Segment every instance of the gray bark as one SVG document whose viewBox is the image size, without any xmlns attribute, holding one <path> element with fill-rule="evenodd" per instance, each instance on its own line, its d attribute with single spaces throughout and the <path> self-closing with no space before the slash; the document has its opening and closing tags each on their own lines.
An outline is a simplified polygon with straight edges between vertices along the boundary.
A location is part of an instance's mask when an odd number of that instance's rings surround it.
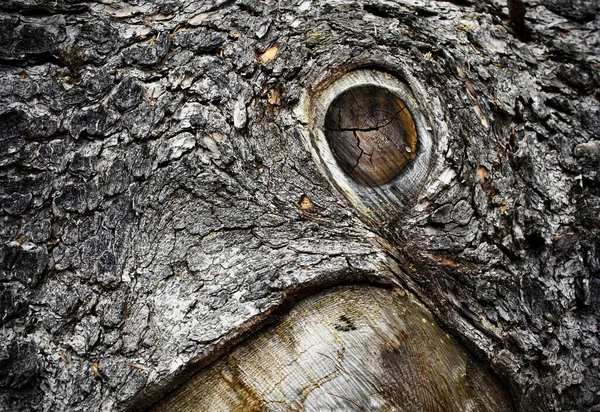
<svg viewBox="0 0 600 412">
<path fill-rule="evenodd" d="M 0 410 L 116 410 L 149 406 L 171 389 L 271 321 L 275 312 L 314 291 L 347 282 L 399 283 L 416 295 L 448 330 L 506 384 L 518 410 L 600 410 L 599 342 L 600 268 L 599 184 L 600 142 L 600 24 L 595 0 L 526 2 L 527 43 L 515 36 L 503 2 L 369 1 L 147 1 L 4 0 L 0 10 Z M 358 185 L 345 186 L 324 162 L 315 140 L 320 126 L 311 122 L 327 81 L 357 69 L 376 69 L 400 80 L 411 95 L 432 141 L 429 165 L 408 187 L 399 174 L 395 200 Z"/>
</svg>

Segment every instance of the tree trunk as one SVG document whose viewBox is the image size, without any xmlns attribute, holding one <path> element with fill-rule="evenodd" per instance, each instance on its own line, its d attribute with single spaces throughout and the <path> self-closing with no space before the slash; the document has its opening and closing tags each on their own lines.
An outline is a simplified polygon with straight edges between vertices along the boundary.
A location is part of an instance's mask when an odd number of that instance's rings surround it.
<svg viewBox="0 0 600 412">
<path fill-rule="evenodd" d="M 595 0 L 526 2 L 524 20 L 500 1 L 423 1 L 127 0 L 3 0 L 0 15 L 0 410 L 158 410 L 212 396 L 230 399 L 223 408 L 393 410 L 600 410 L 600 229 L 598 213 L 600 206 L 600 21 Z M 318 385 L 321 389 L 308 397 L 290 393 Z M 298 372 L 304 363 L 326 362 L 309 373 Z M 348 349 L 346 363 L 335 363 L 339 347 Z M 298 387 L 276 376 L 298 376 Z M 269 353 L 275 334 L 284 343 Z M 340 300 L 357 302 L 353 308 L 339 304 Z"/>
</svg>

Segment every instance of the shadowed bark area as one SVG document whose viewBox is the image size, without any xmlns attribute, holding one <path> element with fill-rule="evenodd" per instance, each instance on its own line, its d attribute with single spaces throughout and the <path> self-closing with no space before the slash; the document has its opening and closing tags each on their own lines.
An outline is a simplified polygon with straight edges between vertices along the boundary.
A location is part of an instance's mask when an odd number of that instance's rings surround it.
<svg viewBox="0 0 600 412">
<path fill-rule="evenodd" d="M 364 285 L 336 287 L 316 294 L 297 303 L 276 325 L 261 332 L 191 379 L 155 406 L 152 411 L 214 411 L 253 410 L 284 411 L 295 410 L 318 411 L 332 410 L 361 411 L 379 410 L 386 411 L 513 411 L 509 395 L 499 382 L 438 325 L 430 313 L 402 289 L 393 290 Z"/>
<path fill-rule="evenodd" d="M 502 381 L 519 411 L 593 411 L 599 408 L 600 206 L 600 106 L 599 102 L 600 28 L 597 0 L 538 0 L 525 3 L 526 42 L 517 37 L 506 1 L 363 0 L 302 1 L 246 0 L 4 0 L 0 2 L 0 410 L 142 410 L 274 320 L 279 309 L 325 287 L 355 281 L 401 285 L 422 302 L 444 329 Z M 341 169 L 324 135 L 326 110 L 341 90 L 366 84 L 391 90 L 408 107 L 418 135 L 415 155 L 387 184 L 366 186 Z"/>
</svg>

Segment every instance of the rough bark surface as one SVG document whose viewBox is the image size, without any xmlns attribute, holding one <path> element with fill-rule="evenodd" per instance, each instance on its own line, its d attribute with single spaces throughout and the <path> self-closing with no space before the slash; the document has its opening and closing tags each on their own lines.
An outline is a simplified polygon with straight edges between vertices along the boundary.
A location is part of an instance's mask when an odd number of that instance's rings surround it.
<svg viewBox="0 0 600 412">
<path fill-rule="evenodd" d="M 600 106 L 599 102 L 600 28 L 596 1 L 539 0 L 525 3 L 526 44 L 512 34 L 507 5 L 497 1 L 335 1 L 53 0 L 4 0 L 0 6 L 0 327 L 0 410 L 113 410 L 145 406 L 263 324 L 278 307 L 311 290 L 346 281 L 402 282 L 436 315 L 436 319 L 504 380 L 519 410 L 600 410 L 599 341 L 600 268 Z M 377 220 L 352 206 L 321 167 L 305 137 L 312 135 L 297 105 L 325 79 L 356 68 L 379 68 L 406 82 L 431 126 L 436 148 L 427 188 Z"/>
</svg>

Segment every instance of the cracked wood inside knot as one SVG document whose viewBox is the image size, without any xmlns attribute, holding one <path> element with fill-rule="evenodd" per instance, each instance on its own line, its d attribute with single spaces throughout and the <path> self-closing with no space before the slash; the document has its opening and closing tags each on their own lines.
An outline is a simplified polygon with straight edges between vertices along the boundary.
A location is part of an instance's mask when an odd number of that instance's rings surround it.
<svg viewBox="0 0 600 412">
<path fill-rule="evenodd" d="M 406 163 L 415 158 L 417 149 L 417 133 L 414 121 L 407 107 L 398 96 L 386 89 L 375 86 L 358 86 L 345 91 L 332 102 L 326 114 L 324 132 L 330 147 L 341 168 L 358 182 L 367 186 L 378 186 L 389 182 L 405 167 Z"/>
<path fill-rule="evenodd" d="M 153 411 L 379 411 L 419 412 L 424 411 L 512 411 L 513 407 L 508 392 L 492 373 L 475 359 L 453 338 L 444 332 L 431 315 L 418 301 L 402 290 L 393 290 L 367 285 L 350 285 L 331 288 L 300 301 L 274 325 L 257 334 L 190 379 L 154 406 Z"/>
</svg>

